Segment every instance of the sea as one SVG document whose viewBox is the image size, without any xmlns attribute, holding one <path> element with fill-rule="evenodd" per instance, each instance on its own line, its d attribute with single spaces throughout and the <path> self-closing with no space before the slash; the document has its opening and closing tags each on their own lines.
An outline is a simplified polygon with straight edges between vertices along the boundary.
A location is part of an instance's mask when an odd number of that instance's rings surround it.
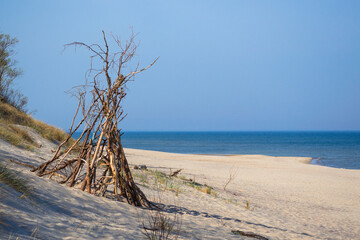
<svg viewBox="0 0 360 240">
<path fill-rule="evenodd" d="M 129 148 L 160 151 L 174 153 L 201 154 L 229 155 L 236 154 L 256 154 L 274 156 L 312 157 L 312 164 L 337 168 L 354 169 L 360 169 L 360 132 L 352 132 L 348 131 L 346 132 L 125 132 L 122 138 L 123 147 Z"/>
<path fill-rule="evenodd" d="M 360 131 L 330 132 L 321 131 L 317 132 L 311 131 L 306 132 L 302 131 L 286 132 L 272 132 L 268 131 L 264 132 L 134 132 L 130 131 L 123 134 L 122 139 L 122 143 L 125 148 L 151 150 L 174 153 L 197 154 L 231 155 L 236 154 L 250 154 L 276 156 L 312 157 L 312 164 L 337 168 L 352 169 L 360 169 Z M 79 137 L 81 133 L 75 133 L 74 138 Z"/>
</svg>

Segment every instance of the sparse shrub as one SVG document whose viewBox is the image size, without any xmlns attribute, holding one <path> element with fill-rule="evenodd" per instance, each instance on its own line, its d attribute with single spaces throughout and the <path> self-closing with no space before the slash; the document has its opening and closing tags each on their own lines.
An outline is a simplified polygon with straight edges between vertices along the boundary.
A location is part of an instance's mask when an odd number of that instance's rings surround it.
<svg viewBox="0 0 360 240">
<path fill-rule="evenodd" d="M 18 41 L 16 38 L 12 38 L 6 34 L 0 34 L 0 102 L 8 103 L 13 106 L 17 109 L 23 112 L 27 112 L 25 108 L 27 103 L 27 98 L 21 93 L 17 90 L 13 88 L 13 83 L 16 78 L 22 74 L 22 70 L 15 67 L 17 62 L 11 57 L 15 54 L 13 48 Z"/>
<path fill-rule="evenodd" d="M 177 214 L 177 210 L 176 212 L 170 214 L 166 214 L 164 210 L 159 206 L 157 206 L 151 210 L 147 211 L 142 220 L 142 232 L 147 239 L 154 240 L 177 239 L 180 232 L 181 227 L 182 223 L 181 215 Z M 158 188 L 157 190 L 159 194 L 156 202 L 161 202 L 160 189 Z"/>
</svg>

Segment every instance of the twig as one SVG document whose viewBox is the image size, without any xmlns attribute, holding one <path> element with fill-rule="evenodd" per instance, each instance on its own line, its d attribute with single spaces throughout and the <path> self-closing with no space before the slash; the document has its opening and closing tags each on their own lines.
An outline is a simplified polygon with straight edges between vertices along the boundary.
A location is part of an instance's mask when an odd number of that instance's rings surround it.
<svg viewBox="0 0 360 240">
<path fill-rule="evenodd" d="M 184 169 L 179 169 L 177 170 L 170 175 L 172 177 L 176 176 Z"/>
<path fill-rule="evenodd" d="M 261 240 L 269 240 L 269 239 L 260 235 L 253 233 L 249 232 L 245 232 L 238 230 L 232 230 L 231 232 L 234 234 L 244 236 L 253 238 Z"/>
<path fill-rule="evenodd" d="M 19 161 L 13 159 L 9 159 L 7 160 L 16 164 L 24 166 L 30 168 L 34 168 L 37 166 L 29 164 L 25 163 L 23 163 Z"/>
<path fill-rule="evenodd" d="M 233 171 L 233 166 L 231 169 L 230 167 L 229 174 L 229 178 L 225 185 L 224 184 L 224 188 L 222 189 L 226 190 L 226 188 L 231 181 L 235 178 L 238 172 L 238 169 L 237 169 Z"/>
</svg>

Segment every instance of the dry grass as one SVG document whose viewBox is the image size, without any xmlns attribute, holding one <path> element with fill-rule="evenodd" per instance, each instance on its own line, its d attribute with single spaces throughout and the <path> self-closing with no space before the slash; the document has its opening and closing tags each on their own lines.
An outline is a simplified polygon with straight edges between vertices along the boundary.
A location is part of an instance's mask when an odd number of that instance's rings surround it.
<svg viewBox="0 0 360 240">
<path fill-rule="evenodd" d="M 176 196 L 185 191 L 185 186 L 195 189 L 200 192 L 217 197 L 218 194 L 212 187 L 205 184 L 201 184 L 191 179 L 191 180 L 182 175 L 178 176 L 171 176 L 157 170 L 136 170 L 132 172 L 134 178 L 138 182 L 143 186 L 151 188 L 155 185 L 158 190 L 169 191 L 174 192 Z"/>
<path fill-rule="evenodd" d="M 218 193 L 211 187 L 210 186 L 201 184 L 193 181 L 194 182 L 185 182 L 184 180 L 184 184 L 186 184 L 191 187 L 199 191 L 207 194 L 212 195 L 216 197 L 218 196 Z"/>
<path fill-rule="evenodd" d="M 1 163 L 0 164 L 0 183 L 3 183 L 9 186 L 18 192 L 22 194 L 22 196 L 31 196 L 32 191 L 28 184 L 26 180 L 19 176 L 19 174 L 11 170 Z"/>
<path fill-rule="evenodd" d="M 61 142 L 67 138 L 68 134 L 66 133 L 62 130 L 53 126 L 51 126 L 41 121 L 32 119 L 32 121 L 27 125 L 30 127 L 34 129 L 38 132 L 46 139 L 53 141 Z"/>
<path fill-rule="evenodd" d="M 37 147 L 39 147 L 37 145 L 30 136 L 27 132 L 13 125 L 0 125 L 0 138 L 5 140 L 11 144 L 16 146 L 22 148 L 32 151 Z"/>
<path fill-rule="evenodd" d="M 15 108 L 8 104 L 1 102 L 0 103 L 0 121 L 3 123 L 9 123 L 23 125 L 27 125 L 31 118 L 31 117 L 26 114 L 23 112 L 19 111 Z"/>
<path fill-rule="evenodd" d="M 181 228 L 181 219 L 176 213 L 172 215 L 172 217 L 167 215 L 159 209 L 155 209 L 148 212 L 147 221 L 142 221 L 143 229 L 143 233 L 147 239 L 152 240 L 160 240 L 173 239 L 177 239 Z"/>
<path fill-rule="evenodd" d="M 62 130 L 35 119 L 23 112 L 18 111 L 17 109 L 8 104 L 0 102 L 0 138 L 6 140 L 11 143 L 17 146 L 23 147 L 28 149 L 30 148 L 25 146 L 38 147 L 27 133 L 23 130 L 12 125 L 16 124 L 30 127 L 34 129 L 46 139 L 57 142 L 63 141 L 68 135 Z M 73 142 L 69 142 L 70 145 Z"/>
</svg>

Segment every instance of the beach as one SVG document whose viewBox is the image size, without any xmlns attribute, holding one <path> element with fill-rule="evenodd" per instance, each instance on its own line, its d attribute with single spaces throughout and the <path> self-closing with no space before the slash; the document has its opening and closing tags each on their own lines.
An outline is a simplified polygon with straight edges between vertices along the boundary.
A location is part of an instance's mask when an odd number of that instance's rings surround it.
<svg viewBox="0 0 360 240">
<path fill-rule="evenodd" d="M 216 189 L 223 189 L 232 171 L 237 173 L 226 189 L 242 204 L 235 206 L 225 203 L 218 205 L 210 203 L 203 203 L 207 210 L 226 218 L 234 218 L 225 223 L 231 225 L 235 229 L 241 229 L 258 233 L 273 239 L 360 239 L 360 170 L 352 170 L 338 169 L 307 164 L 312 160 L 308 158 L 282 157 L 273 157 L 257 155 L 227 156 L 185 155 L 127 149 L 128 157 L 131 163 L 139 164 L 144 163 L 152 167 L 167 169 L 181 169 L 190 176 L 195 175 L 198 181 L 214 187 Z M 250 212 L 243 207 L 248 200 L 250 207 Z M 233 219 L 245 221 L 239 223 Z"/>
<path fill-rule="evenodd" d="M 175 214 L 179 226 L 178 239 L 254 239 L 236 233 L 236 231 L 255 234 L 268 239 L 360 239 L 360 171 L 333 168 L 308 164 L 311 158 L 293 157 L 275 157 L 259 155 L 240 155 L 222 156 L 179 154 L 130 149 L 124 149 L 137 183 L 151 201 L 161 203 L 163 214 L 171 219 Z M 144 239 L 143 225 L 147 220 L 149 210 L 133 207 L 125 202 L 94 196 L 76 189 L 61 185 L 47 178 L 40 178 L 23 166 L 7 160 L 12 159 L 24 163 L 36 165 L 51 157 L 51 151 L 56 145 L 41 138 L 35 132 L 31 133 L 43 147 L 33 153 L 17 148 L 0 139 L 0 161 L 28 180 L 33 189 L 34 197 L 20 198 L 21 194 L 1 183 L 1 194 L 0 237 L 7 239 L 11 236 L 26 239 L 35 232 L 38 239 Z M 179 184 L 176 191 L 163 187 L 156 188 L 140 178 L 143 174 L 160 172 L 167 176 L 181 169 L 175 181 L 168 177 L 170 183 Z M 190 181 L 209 188 L 212 192 L 203 192 L 182 183 Z M 147 170 L 133 170 L 134 165 L 146 165 Z"/>
<path fill-rule="evenodd" d="M 360 239 L 360 27 L 360 1 L 224 1 L 88 1 L 80 0 L 67 4 L 62 1 L 3 1 L 0 10 L 0 240 L 86 240 L 111 239 L 250 240 L 301 240 Z"/>
</svg>

